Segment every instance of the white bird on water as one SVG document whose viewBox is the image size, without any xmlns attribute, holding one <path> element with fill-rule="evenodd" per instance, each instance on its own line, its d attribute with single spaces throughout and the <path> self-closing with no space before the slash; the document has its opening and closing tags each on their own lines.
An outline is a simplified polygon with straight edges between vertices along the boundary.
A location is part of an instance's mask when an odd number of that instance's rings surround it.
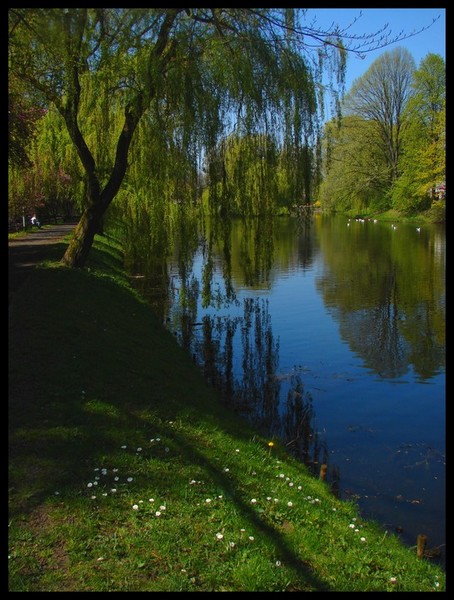
<svg viewBox="0 0 454 600">
<path fill-rule="evenodd" d="M 421 230 L 420 226 L 419 228 L 418 226 L 416 229 L 417 232 L 420 232 Z"/>
</svg>

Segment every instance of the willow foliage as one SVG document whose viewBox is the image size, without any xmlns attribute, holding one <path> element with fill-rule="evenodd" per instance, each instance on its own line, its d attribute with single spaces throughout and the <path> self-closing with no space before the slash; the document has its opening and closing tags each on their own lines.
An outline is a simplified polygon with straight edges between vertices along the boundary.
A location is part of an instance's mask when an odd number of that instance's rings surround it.
<svg viewBox="0 0 454 600">
<path fill-rule="evenodd" d="M 39 8 L 33 9 L 13 8 L 9 9 L 9 61 L 11 78 L 29 87 L 45 106 L 53 105 L 63 121 L 78 158 L 85 182 L 85 193 L 81 220 L 63 260 L 68 266 L 82 266 L 107 209 L 118 194 L 132 203 L 142 198 L 157 201 L 191 202 L 199 196 L 201 166 L 206 165 L 212 210 L 228 212 L 232 184 L 226 177 L 225 141 L 231 134 L 249 141 L 265 135 L 274 156 L 283 155 L 278 172 L 269 179 L 250 165 L 252 175 L 261 175 L 251 202 L 256 205 L 259 193 L 271 198 L 278 179 L 284 192 L 280 201 L 293 201 L 295 194 L 307 202 L 318 176 L 318 140 L 327 70 L 336 102 L 342 89 L 348 50 L 357 53 L 386 42 L 381 33 L 347 37 L 350 48 L 343 42 L 343 33 L 335 24 L 325 32 L 307 19 L 306 9 L 206 8 Z M 236 182 L 245 182 L 252 191 L 253 184 L 241 177 Z M 144 192 L 133 201 L 132 195 L 139 189 Z"/>
<path fill-rule="evenodd" d="M 345 211 L 352 210 L 359 213 L 365 210 L 374 210 L 381 211 L 389 208 L 389 191 L 390 167 L 382 151 L 381 140 L 377 138 L 375 124 L 357 116 L 349 116 L 343 118 L 341 126 L 332 120 L 325 127 L 325 157 L 326 174 L 320 189 L 320 200 L 323 208 L 329 210 Z"/>
</svg>

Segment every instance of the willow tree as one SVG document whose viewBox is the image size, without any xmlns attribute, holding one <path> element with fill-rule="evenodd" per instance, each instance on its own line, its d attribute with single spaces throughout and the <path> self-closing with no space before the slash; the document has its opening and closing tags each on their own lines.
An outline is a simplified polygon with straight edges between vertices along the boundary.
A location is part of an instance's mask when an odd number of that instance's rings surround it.
<svg viewBox="0 0 454 600">
<path fill-rule="evenodd" d="M 86 196 L 83 211 L 73 237 L 62 260 L 70 267 L 83 267 L 104 214 L 120 189 L 128 167 L 129 155 L 135 132 L 144 116 L 153 115 L 156 124 L 178 133 L 185 159 L 195 159 L 194 147 L 208 156 L 235 122 L 241 121 L 247 132 L 272 134 L 285 145 L 304 139 L 306 144 L 316 132 L 316 111 L 320 96 L 324 61 L 336 63 L 341 83 L 345 67 L 347 48 L 343 43 L 343 33 L 335 24 L 327 31 L 320 30 L 313 22 L 305 24 L 305 9 L 255 9 L 189 8 L 125 9 L 111 8 L 33 9 L 11 8 L 9 12 L 9 74 L 41 95 L 42 101 L 55 107 L 63 120 L 76 150 L 84 172 Z M 368 51 L 391 41 L 383 28 L 375 35 L 353 36 L 348 39 L 352 52 Z M 90 116 L 94 105 L 101 107 L 103 122 L 97 125 L 101 140 L 89 141 Z"/>
<path fill-rule="evenodd" d="M 381 140 L 377 135 L 374 123 L 356 116 L 351 115 L 343 117 L 340 128 L 337 122 L 332 120 L 326 123 L 324 133 L 324 163 L 325 175 L 319 191 L 319 198 L 323 209 L 338 211 L 353 210 L 358 213 L 366 211 L 382 211 L 389 208 L 387 195 L 389 191 L 389 165 L 383 152 Z"/>
</svg>

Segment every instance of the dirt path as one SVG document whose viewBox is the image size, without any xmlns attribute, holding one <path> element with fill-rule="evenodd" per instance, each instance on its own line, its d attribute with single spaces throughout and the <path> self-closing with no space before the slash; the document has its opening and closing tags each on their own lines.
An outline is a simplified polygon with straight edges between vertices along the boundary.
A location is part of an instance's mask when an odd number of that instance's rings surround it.
<svg viewBox="0 0 454 600">
<path fill-rule="evenodd" d="M 59 243 L 66 236 L 74 230 L 76 223 L 65 223 L 42 229 L 37 229 L 22 237 L 13 239 L 8 241 L 8 273 L 9 295 L 17 291 L 33 268 L 42 261 L 49 257 L 49 245 L 55 245 L 56 257 L 58 260 Z M 60 255 L 63 256 L 63 248 Z"/>
</svg>

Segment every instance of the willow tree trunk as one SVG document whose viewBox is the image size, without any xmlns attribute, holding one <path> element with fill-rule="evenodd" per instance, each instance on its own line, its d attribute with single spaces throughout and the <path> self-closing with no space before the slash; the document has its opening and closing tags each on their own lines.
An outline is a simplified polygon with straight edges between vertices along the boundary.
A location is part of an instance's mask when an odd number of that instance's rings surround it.
<svg viewBox="0 0 454 600">
<path fill-rule="evenodd" d="M 61 261 L 69 267 L 81 268 L 85 265 L 88 255 L 93 243 L 95 234 L 99 232 L 100 225 L 103 217 L 103 212 L 92 208 L 85 209 L 77 225 L 72 239 Z"/>
<path fill-rule="evenodd" d="M 99 233 L 102 229 L 104 214 L 119 190 L 127 168 L 127 159 L 129 147 L 135 130 L 143 112 L 143 107 L 141 101 L 134 106 L 125 108 L 125 122 L 118 140 L 115 162 L 109 181 L 101 192 L 96 172 L 94 160 L 79 131 L 77 126 L 73 126 L 72 136 L 85 169 L 88 183 L 87 188 L 87 198 L 86 207 L 83 212 L 72 239 L 61 261 L 69 267 L 80 268 L 84 266 L 93 243 L 95 234 Z"/>
</svg>

